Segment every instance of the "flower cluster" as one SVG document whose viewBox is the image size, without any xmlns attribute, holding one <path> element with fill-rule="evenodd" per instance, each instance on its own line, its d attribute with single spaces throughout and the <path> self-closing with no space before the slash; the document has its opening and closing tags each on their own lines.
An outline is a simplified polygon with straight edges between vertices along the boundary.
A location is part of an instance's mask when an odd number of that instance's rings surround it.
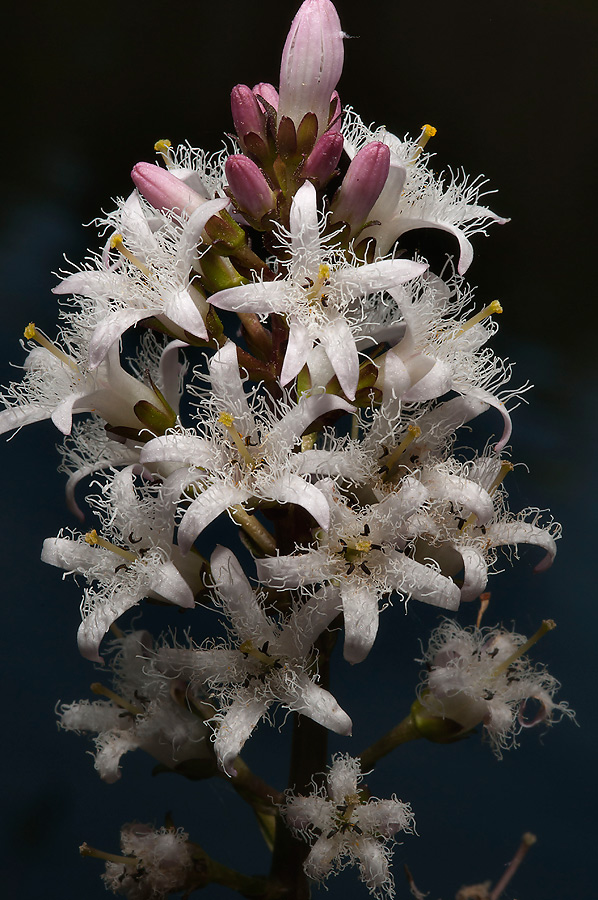
<svg viewBox="0 0 598 900">
<path fill-rule="evenodd" d="M 512 513 L 507 504 L 512 424 L 508 407 L 519 392 L 507 387 L 511 369 L 487 346 L 503 308 L 497 300 L 479 309 L 464 276 L 473 258 L 473 235 L 505 220 L 481 204 L 484 181 L 433 173 L 427 146 L 436 130 L 427 124 L 413 139 L 366 127 L 335 90 L 344 64 L 343 31 L 331 0 L 305 0 L 293 21 L 282 55 L 279 84 L 236 85 L 231 96 L 235 146 L 214 156 L 158 141 L 158 163 L 140 162 L 132 170 L 133 192 L 99 222 L 105 243 L 80 269 L 64 273 L 54 292 L 61 298 L 60 329 L 55 341 L 30 322 L 23 380 L 6 388 L 0 430 L 5 433 L 48 417 L 65 437 L 62 451 L 68 506 L 81 522 L 90 511 L 98 521 L 87 532 L 63 531 L 44 542 L 43 560 L 85 580 L 78 644 L 84 657 L 101 664 L 100 645 L 110 629 L 118 635 L 112 687 L 92 686 L 105 699 L 60 707 L 62 728 L 96 734 L 96 768 L 106 782 L 120 778 L 120 759 L 126 751 L 141 747 L 167 768 L 196 779 L 223 774 L 252 805 L 274 854 L 274 880 L 264 890 L 210 862 L 208 876 L 249 896 L 290 896 L 282 872 L 283 828 L 315 839 L 303 867 L 308 878 L 321 879 L 352 862 L 374 896 L 393 895 L 389 840 L 414 830 L 411 809 L 397 799 L 370 800 L 356 757 L 335 755 L 324 791 L 287 793 L 286 800 L 249 771 L 240 754 L 258 724 L 283 709 L 319 734 L 311 775 L 323 770 L 327 730 L 348 738 L 353 724 L 327 687 L 334 636 L 342 632 L 344 660 L 356 666 L 373 650 L 379 630 L 401 627 L 392 602 L 416 600 L 454 615 L 484 593 L 501 547 L 515 557 L 521 544 L 541 549 L 535 570 L 547 570 L 555 556 L 559 527 L 534 509 Z M 429 736 L 440 720 L 457 737 L 481 723 L 497 750 L 513 743 L 519 729 L 569 711 L 552 699 L 558 683 L 544 670 L 524 662 L 524 638 L 500 629 L 463 629 L 452 617 L 432 637 L 426 659 L 429 670 L 411 719 L 418 736 Z M 129 861 L 109 862 L 104 880 L 113 891 L 133 897 L 156 897 L 187 888 L 191 858 L 184 834 L 127 825 L 122 840 Z M 182 609 L 190 630 L 199 601 L 211 610 L 221 632 L 179 642 L 171 634 L 155 644 L 144 631 L 123 635 L 116 622 L 145 600 Z M 438 228 L 455 238 L 455 261 L 437 274 L 422 257 L 407 258 L 401 240 L 406 231 Z M 461 428 L 487 411 L 485 451 L 460 449 Z M 120 344 L 140 333 L 138 356 L 126 360 Z M 540 709 L 530 716 L 525 708 L 533 699 Z"/>
</svg>

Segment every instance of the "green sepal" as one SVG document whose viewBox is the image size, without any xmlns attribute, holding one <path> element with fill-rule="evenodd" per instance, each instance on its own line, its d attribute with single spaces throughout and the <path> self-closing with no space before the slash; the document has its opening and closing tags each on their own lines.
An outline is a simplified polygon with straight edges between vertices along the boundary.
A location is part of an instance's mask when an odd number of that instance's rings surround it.
<svg viewBox="0 0 598 900">
<path fill-rule="evenodd" d="M 452 743 L 469 736 L 473 732 L 470 730 L 464 731 L 462 726 L 453 720 L 431 715 L 422 704 L 418 698 L 411 706 L 411 716 L 413 724 L 422 737 L 436 743 Z"/>
<path fill-rule="evenodd" d="M 213 247 L 219 255 L 227 256 L 243 247 L 247 245 L 247 236 L 244 230 L 227 212 L 223 211 L 218 215 L 212 216 L 205 225 L 205 230 L 213 243 Z"/>
<path fill-rule="evenodd" d="M 176 424 L 176 415 L 168 406 L 169 412 L 159 408 L 146 400 L 139 400 L 134 407 L 134 412 L 141 423 L 155 435 L 162 435 Z"/>
<path fill-rule="evenodd" d="M 310 153 L 314 146 L 316 141 L 318 130 L 318 124 L 317 117 L 314 112 L 309 112 L 304 115 L 297 129 L 296 139 L 297 145 L 297 151 L 301 154 L 306 155 Z"/>
<path fill-rule="evenodd" d="M 279 155 L 284 159 L 296 156 L 297 150 L 297 133 L 292 119 L 283 115 L 278 126 L 277 142 Z"/>
</svg>

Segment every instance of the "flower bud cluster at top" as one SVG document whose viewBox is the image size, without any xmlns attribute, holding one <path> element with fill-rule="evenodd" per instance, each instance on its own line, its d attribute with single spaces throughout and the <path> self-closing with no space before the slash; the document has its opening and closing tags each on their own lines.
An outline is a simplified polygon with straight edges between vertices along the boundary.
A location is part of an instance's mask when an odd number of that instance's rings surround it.
<svg viewBox="0 0 598 900">
<path fill-rule="evenodd" d="M 81 521 L 93 514 L 82 533 L 68 530 L 44 541 L 43 560 L 85 581 L 77 645 L 84 657 L 102 664 L 108 630 L 117 634 L 110 687 L 99 681 L 92 690 L 104 699 L 61 706 L 61 726 L 95 735 L 96 767 L 104 780 L 116 781 L 124 753 L 141 747 L 167 769 L 193 778 L 226 777 L 252 806 L 274 857 L 270 880 L 250 879 L 211 860 L 179 830 L 125 826 L 122 858 L 84 847 L 107 862 L 106 884 L 117 893 L 156 897 L 217 881 L 255 898 L 305 898 L 303 874 L 319 880 L 351 863 L 374 896 L 393 895 L 389 841 L 414 827 L 410 807 L 397 799 L 371 801 L 361 775 L 401 741 L 424 737 L 441 744 L 466 736 L 480 722 L 497 751 L 513 745 L 520 729 L 570 712 L 552 699 L 558 682 L 519 659 L 535 640 L 500 630 L 464 629 L 454 621 L 462 606 L 483 598 L 501 548 L 538 547 L 537 572 L 550 568 L 560 527 L 532 508 L 512 513 L 505 486 L 514 467 L 504 451 L 511 437 L 509 368 L 487 345 L 503 307 L 494 299 L 476 312 L 473 291 L 463 278 L 473 257 L 472 235 L 505 220 L 481 205 L 483 180 L 434 174 L 425 147 L 436 130 L 427 124 L 413 140 L 366 127 L 336 92 L 344 59 L 342 26 L 331 0 L 304 0 L 284 45 L 278 90 L 269 83 L 233 87 L 230 107 L 239 144 L 214 156 L 158 140 L 159 165 L 140 161 L 131 172 L 135 190 L 101 221 L 104 245 L 53 289 L 61 299 L 61 327 L 55 341 L 30 322 L 23 380 L 4 389 L 1 433 L 50 417 L 65 437 L 62 451 L 68 507 Z M 327 788 L 310 792 L 310 777 L 324 770 L 328 730 L 349 741 L 353 721 L 328 688 L 328 659 L 338 636 L 346 664 L 357 665 L 373 650 L 379 629 L 402 627 L 391 597 L 433 605 L 452 616 L 431 638 L 427 678 L 407 719 L 356 758 L 337 753 L 328 772 Z M 291 782 L 298 793 L 281 794 L 249 771 L 240 754 L 255 729 L 279 708 L 304 719 L 304 753 L 294 752 Z M 155 642 L 145 633 L 122 634 L 116 621 L 146 599 L 184 611 L 189 624 L 197 601 L 214 609 L 227 637 Z M 441 229 L 454 243 L 456 263 L 434 274 L 425 259 L 403 256 L 398 243 L 407 231 L 425 228 Z M 488 443 L 482 453 L 454 450 L 461 427 L 487 412 Z M 247 573 L 230 545 L 238 538 L 254 557 Z M 140 334 L 136 356 L 124 359 L 120 338 Z M 217 547 L 207 527 L 218 520 L 225 526 Z M 307 857 L 290 832 L 312 841 Z"/>
</svg>

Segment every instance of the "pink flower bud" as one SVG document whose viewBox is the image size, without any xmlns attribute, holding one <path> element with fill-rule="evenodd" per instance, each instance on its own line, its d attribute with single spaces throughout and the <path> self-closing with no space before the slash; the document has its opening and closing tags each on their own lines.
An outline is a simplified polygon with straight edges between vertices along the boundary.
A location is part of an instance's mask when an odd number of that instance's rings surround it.
<svg viewBox="0 0 598 900">
<path fill-rule="evenodd" d="M 240 210 L 259 223 L 264 216 L 275 208 L 275 200 L 274 195 L 260 168 L 249 158 L 240 154 L 232 155 L 226 160 L 225 171 L 229 187 Z"/>
<path fill-rule="evenodd" d="M 344 141 L 339 131 L 328 131 L 320 138 L 306 161 L 301 173 L 303 177 L 310 180 L 319 188 L 323 187 L 331 177 L 339 162 L 342 153 Z"/>
<path fill-rule="evenodd" d="M 338 15 L 334 6 L 329 0 L 305 0 L 294 18 L 283 49 L 280 78 L 279 121 L 284 116 L 288 116 L 298 126 L 306 113 L 312 112 L 317 116 L 319 136 L 323 134 L 328 124 L 331 96 L 341 75 L 344 55 L 343 36 Z"/>
<path fill-rule="evenodd" d="M 254 93 L 248 86 L 240 84 L 234 87 L 231 93 L 231 108 L 235 129 L 242 142 L 248 133 L 253 133 L 264 139 L 265 135 L 265 120 L 263 111 Z"/>
<path fill-rule="evenodd" d="M 131 173 L 132 180 L 140 193 L 155 208 L 164 212 L 172 211 L 178 215 L 185 213 L 189 215 L 206 201 L 200 195 L 190 188 L 179 178 L 157 165 L 141 162 L 135 165 Z"/>
<path fill-rule="evenodd" d="M 371 142 L 362 148 L 356 155 L 350 164 L 338 194 L 333 203 L 333 220 L 348 222 L 353 233 L 366 222 L 367 217 L 377 200 L 388 177 L 390 165 L 390 150 L 386 144 L 379 142 Z"/>
<path fill-rule="evenodd" d="M 276 110 L 278 110 L 279 98 L 278 92 L 274 86 L 268 83 L 257 83 L 252 89 L 255 96 L 259 98 L 260 97 Z M 258 98 L 258 102 L 261 108 L 265 110 Z"/>
</svg>

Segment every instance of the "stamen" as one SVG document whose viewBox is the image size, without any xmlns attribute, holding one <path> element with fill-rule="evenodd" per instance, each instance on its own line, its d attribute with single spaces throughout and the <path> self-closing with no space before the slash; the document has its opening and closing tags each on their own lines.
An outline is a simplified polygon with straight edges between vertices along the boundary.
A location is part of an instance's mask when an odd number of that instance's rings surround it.
<svg viewBox="0 0 598 900">
<path fill-rule="evenodd" d="M 84 536 L 85 541 L 91 546 L 99 546 L 105 549 L 109 550 L 130 562 L 136 562 L 140 557 L 136 553 L 124 549 L 106 540 L 98 535 L 96 530 L 94 528 Z"/>
<path fill-rule="evenodd" d="M 499 471 L 488 491 L 491 496 L 502 482 L 508 473 L 514 470 L 513 464 L 508 461 L 504 461 L 501 466 Z"/>
<path fill-rule="evenodd" d="M 225 427 L 241 456 L 250 467 L 255 467 L 256 461 L 250 452 L 241 435 L 234 426 L 234 415 L 223 411 L 218 417 L 217 421 Z"/>
<path fill-rule="evenodd" d="M 389 476 L 394 465 L 400 458 L 412 442 L 421 435 L 421 429 L 419 426 L 411 425 L 408 428 L 408 434 L 391 454 L 385 458 L 384 467 L 386 471 L 386 475 L 383 480 L 386 480 Z"/>
<path fill-rule="evenodd" d="M 154 146 L 154 150 L 161 155 L 165 164 L 169 169 L 174 166 L 171 150 L 172 145 L 169 139 L 161 139 L 156 142 Z"/>
<path fill-rule="evenodd" d="M 495 300 L 475 315 L 464 324 L 461 329 L 454 333 L 454 337 L 458 337 L 490 315 L 496 314 L 500 314 L 503 312 L 503 308 L 499 301 Z"/>
<path fill-rule="evenodd" d="M 415 145 L 414 152 L 412 156 L 412 161 L 415 161 L 424 149 L 430 139 L 436 135 L 437 131 L 435 127 L 428 124 L 422 125 L 422 132 Z"/>
<path fill-rule="evenodd" d="M 110 241 L 110 245 L 111 249 L 115 249 L 119 252 L 145 275 L 149 277 L 151 273 L 148 267 L 143 263 L 130 251 L 124 246 L 123 238 L 122 235 L 117 233 L 113 235 Z"/>
<path fill-rule="evenodd" d="M 90 684 L 91 689 L 93 693 L 100 696 L 104 696 L 111 700 L 118 706 L 126 710 L 135 716 L 143 714 L 143 710 L 130 703 L 130 702 L 99 682 Z"/>
<path fill-rule="evenodd" d="M 57 347 L 42 333 L 36 328 L 35 323 L 30 322 L 24 330 L 24 336 L 26 340 L 34 340 L 39 344 L 46 349 L 62 362 L 67 365 L 79 374 L 81 373 L 77 365 L 70 357 Z"/>
<path fill-rule="evenodd" d="M 115 863 L 116 864 L 122 864 L 136 867 L 140 864 L 140 860 L 135 857 L 129 857 L 108 853 L 89 846 L 87 843 L 83 843 L 79 849 L 80 855 L 86 857 L 91 857 Z"/>
<path fill-rule="evenodd" d="M 555 628 L 556 624 L 554 620 L 549 619 L 543 621 L 537 632 L 503 662 L 491 673 L 491 677 L 496 677 L 506 671 L 518 658 L 527 653 L 529 649 L 543 637 L 547 633 Z"/>
</svg>

